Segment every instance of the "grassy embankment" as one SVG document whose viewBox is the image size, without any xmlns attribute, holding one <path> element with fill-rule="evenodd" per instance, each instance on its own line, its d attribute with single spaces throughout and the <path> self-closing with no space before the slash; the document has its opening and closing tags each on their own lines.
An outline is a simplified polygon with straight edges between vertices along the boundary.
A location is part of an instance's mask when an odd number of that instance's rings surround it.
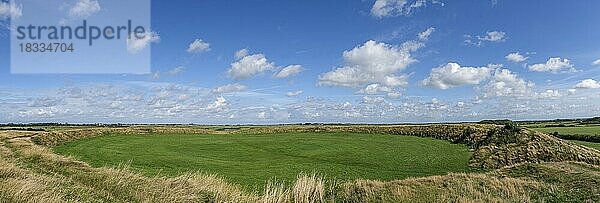
<svg viewBox="0 0 600 203">
<path fill-rule="evenodd" d="M 517 129 L 478 125 L 431 125 L 427 126 L 372 126 L 366 127 L 348 126 L 305 127 L 301 128 L 289 127 L 249 128 L 226 133 L 209 129 L 164 128 L 158 127 L 115 129 L 104 128 L 100 129 L 48 132 L 33 132 L 11 131 L 0 132 L 0 199 L 10 202 L 201 202 L 378 202 L 462 202 L 469 201 L 516 202 L 549 201 L 554 202 L 579 201 L 600 202 L 600 151 L 580 146 L 540 133 Z M 160 133 L 224 134 L 250 133 L 279 133 L 290 132 L 352 132 L 357 133 L 411 135 L 425 137 L 432 137 L 466 145 L 474 151 L 469 161 L 469 166 L 489 170 L 484 173 L 451 173 L 447 175 L 423 177 L 389 181 L 357 180 L 338 182 L 329 182 L 317 176 L 299 176 L 293 184 L 283 185 L 277 184 L 267 185 L 261 194 L 245 191 L 236 185 L 215 176 L 194 172 L 174 177 L 144 175 L 127 167 L 93 167 L 76 159 L 55 154 L 48 147 L 86 138 L 114 134 L 134 135 Z"/>
</svg>

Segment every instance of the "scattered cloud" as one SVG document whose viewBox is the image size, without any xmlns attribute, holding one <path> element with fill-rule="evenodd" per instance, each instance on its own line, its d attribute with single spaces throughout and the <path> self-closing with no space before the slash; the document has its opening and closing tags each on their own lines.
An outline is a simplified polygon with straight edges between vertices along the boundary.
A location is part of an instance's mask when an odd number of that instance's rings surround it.
<svg viewBox="0 0 600 203">
<path fill-rule="evenodd" d="M 551 58 L 544 63 L 540 64 L 537 64 L 529 65 L 528 68 L 530 71 L 539 72 L 549 72 L 553 73 L 568 72 L 575 72 L 577 71 L 574 66 L 568 59 L 562 59 L 557 57 L 555 58 Z"/>
<path fill-rule="evenodd" d="M 408 66 L 417 60 L 412 58 L 409 50 L 402 47 L 396 47 L 384 43 L 380 43 L 370 40 L 361 45 L 343 53 L 345 65 L 332 71 L 323 74 L 319 76 L 319 85 L 350 87 L 357 87 L 373 83 L 379 82 L 386 85 L 393 86 L 400 86 L 407 81 L 396 73 L 403 70 Z"/>
<path fill-rule="evenodd" d="M 247 90 L 248 88 L 247 86 L 236 83 L 232 84 L 229 84 L 222 86 L 216 88 L 212 90 L 213 93 L 218 94 L 230 93 L 237 92 L 242 92 Z"/>
<path fill-rule="evenodd" d="M 201 39 L 195 39 L 189 46 L 187 50 L 188 53 L 200 53 L 210 51 L 210 44 L 206 42 L 205 42 Z"/>
<path fill-rule="evenodd" d="M 480 84 L 484 80 L 488 78 L 493 70 L 492 68 L 486 67 L 462 67 L 457 63 L 449 63 L 445 65 L 437 68 L 432 69 L 429 77 L 422 81 L 424 85 L 440 89 L 447 89 L 460 86 L 467 85 L 471 85 Z"/>
<path fill-rule="evenodd" d="M 389 92 L 387 95 L 388 97 L 393 98 L 398 98 L 402 96 L 402 93 L 398 92 Z"/>
<path fill-rule="evenodd" d="M 272 77 L 279 78 L 284 78 L 292 76 L 301 72 L 303 69 L 301 65 L 289 65 L 285 67 L 278 67 L 272 62 L 268 60 L 264 54 L 249 54 L 249 51 L 246 49 L 242 49 L 237 51 L 234 55 L 237 61 L 231 64 L 231 67 L 227 71 L 228 76 L 236 80 L 241 80 L 248 79 L 256 75 L 269 71 L 273 72 L 279 69 L 281 70 Z"/>
<path fill-rule="evenodd" d="M 167 71 L 166 74 L 170 76 L 174 76 L 179 74 L 183 72 L 185 69 L 186 68 L 182 66 L 178 66 L 172 69 Z M 159 71 L 158 70 L 152 73 L 151 72 L 150 79 L 153 80 L 160 80 L 163 74 Z"/>
<path fill-rule="evenodd" d="M 435 28 L 433 27 L 431 27 L 426 30 L 418 34 L 418 39 L 422 41 L 424 41 L 428 40 L 430 36 L 435 30 Z"/>
<path fill-rule="evenodd" d="M 516 53 L 511 53 L 506 56 L 505 57 L 507 61 L 518 63 L 526 61 L 529 57 L 524 56 L 519 53 L 520 52 L 514 52 Z"/>
<path fill-rule="evenodd" d="M 262 73 L 266 71 L 272 71 L 276 69 L 275 64 L 267 59 L 264 54 L 254 54 L 250 55 L 246 55 L 240 58 L 236 62 L 232 63 L 230 69 L 227 70 L 227 74 L 232 78 L 236 80 L 242 80 L 247 79 L 255 75 Z M 247 54 L 247 51 L 242 51 L 245 49 L 236 52 L 236 58 L 243 55 L 238 55 L 239 53 L 243 53 Z"/>
<path fill-rule="evenodd" d="M 85 19 L 100 11 L 101 9 L 99 2 L 96 0 L 78 0 L 73 7 L 71 7 L 68 11 L 68 13 L 69 17 L 77 19 Z"/>
<path fill-rule="evenodd" d="M 593 60 L 592 65 L 597 65 L 595 66 L 600 65 L 600 59 L 594 61 Z"/>
<path fill-rule="evenodd" d="M 376 0 L 372 7 L 371 11 L 371 15 L 378 18 L 397 16 L 410 16 L 414 11 L 427 6 L 428 5 L 437 5 L 444 6 L 443 2 L 436 0 Z"/>
<path fill-rule="evenodd" d="M 505 41 L 507 37 L 505 32 L 499 31 L 489 31 L 491 32 L 487 32 L 485 36 L 482 37 L 480 36 L 477 37 L 478 39 L 483 41 L 498 42 L 503 42 Z"/>
<path fill-rule="evenodd" d="M 236 53 L 234 55 L 236 60 L 237 60 L 241 59 L 249 54 L 249 53 L 248 49 L 243 49 L 236 51 Z"/>
<path fill-rule="evenodd" d="M 559 90 L 550 90 L 550 89 L 543 92 L 542 92 L 538 94 L 538 98 L 545 99 L 556 99 L 562 97 L 562 95 L 557 91 Z"/>
<path fill-rule="evenodd" d="M 600 82 L 597 81 L 592 79 L 587 79 L 580 82 L 575 85 L 575 88 L 580 89 L 599 89 L 600 87 Z"/>
<path fill-rule="evenodd" d="M 273 76 L 276 78 L 286 78 L 297 74 L 301 72 L 302 72 L 303 69 L 301 65 L 290 65 L 286 67 L 285 67 L 280 71 L 276 74 Z"/>
<path fill-rule="evenodd" d="M 208 105 L 205 110 L 217 112 L 222 112 L 226 110 L 230 105 L 229 104 L 225 98 L 221 96 L 222 97 L 217 97 L 213 103 L 208 104 Z"/>
<path fill-rule="evenodd" d="M 183 66 L 178 66 L 168 71 L 168 74 L 172 76 L 177 75 L 181 73 L 185 70 L 185 67 Z"/>
<path fill-rule="evenodd" d="M 375 86 L 378 93 L 384 90 L 390 90 L 384 92 L 395 93 L 390 96 L 398 96 L 398 88 L 402 88 L 408 86 L 408 75 L 400 73 L 409 66 L 417 61 L 411 56 L 412 52 L 416 51 L 424 46 L 424 42 L 435 29 L 430 28 L 418 35 L 418 40 L 408 41 L 399 46 L 396 46 L 370 40 L 352 49 L 343 52 L 344 65 L 333 70 L 322 74 L 318 78 L 319 82 L 317 84 L 323 86 L 335 86 L 351 88 L 363 88 L 359 93 L 365 93 L 372 92 Z"/>
<path fill-rule="evenodd" d="M 373 94 L 384 93 L 388 93 L 393 91 L 393 89 L 387 86 L 382 85 L 377 83 L 373 84 L 368 85 L 366 88 L 360 90 L 359 93 L 366 94 Z"/>
<path fill-rule="evenodd" d="M 0 3 L 0 20 L 4 20 L 9 18 L 13 19 L 17 19 L 21 17 L 23 14 L 23 8 L 21 4 L 17 5 L 14 1 L 8 2 L 3 2 L 5 1 L 1 2 Z"/>
<path fill-rule="evenodd" d="M 287 91 L 286 96 L 290 97 L 294 97 L 299 95 L 303 93 L 303 91 L 295 91 L 293 92 L 288 92 Z"/>
<path fill-rule="evenodd" d="M 483 98 L 500 97 L 524 97 L 532 95 L 534 92 L 533 88 L 536 85 L 532 82 L 528 82 L 521 78 L 516 74 L 507 69 L 502 69 L 500 68 L 495 70 L 493 75 L 491 79 L 488 84 L 483 87 Z"/>
<path fill-rule="evenodd" d="M 28 105 L 30 107 L 52 107 L 56 106 L 60 104 L 64 101 L 62 98 L 56 97 L 45 96 L 43 97 L 31 99 Z"/>
<path fill-rule="evenodd" d="M 160 71 L 155 71 L 157 72 L 152 73 L 151 78 L 153 80 L 159 80 L 161 77 Z"/>
<path fill-rule="evenodd" d="M 401 97 L 402 93 L 395 89 L 388 86 L 383 85 L 376 83 L 367 86 L 363 89 L 359 90 L 357 93 L 361 94 L 374 95 L 386 95 L 391 98 L 396 98 Z"/>
<path fill-rule="evenodd" d="M 213 124 L 230 124 L 257 123 L 263 124 L 317 122 L 338 122 L 377 123 L 458 121 L 503 118 L 521 119 L 580 116 L 591 116 L 600 109 L 600 103 L 584 102 L 578 97 L 564 97 L 562 90 L 548 89 L 538 93 L 531 93 L 523 98 L 506 97 L 499 99 L 479 99 L 475 101 L 450 100 L 428 97 L 419 98 L 407 97 L 401 100 L 390 100 L 380 95 L 367 95 L 355 100 L 344 100 L 340 101 L 308 96 L 303 100 L 287 100 L 275 103 L 269 102 L 270 99 L 282 99 L 276 95 L 250 94 L 214 95 L 211 89 L 161 82 L 127 82 L 110 84 L 83 84 L 55 89 L 5 89 L 0 91 L 5 96 L 0 99 L 1 122 L 70 122 L 74 120 L 87 123 L 103 122 L 108 123 L 163 123 L 167 122 Z M 495 71 L 496 77 L 516 74 L 501 69 Z M 599 94 L 588 94 L 585 98 L 593 101 L 600 98 Z M 516 79 L 498 79 L 494 82 L 521 81 L 517 76 Z"/>
<path fill-rule="evenodd" d="M 146 31 L 148 32 L 142 34 L 142 37 L 138 38 L 132 33 L 132 36 L 128 37 L 127 40 L 127 49 L 129 53 L 135 54 L 147 48 L 150 44 L 151 43 L 156 43 L 160 41 L 160 36 L 155 32 L 150 32 Z"/>
<path fill-rule="evenodd" d="M 507 38 L 507 34 L 505 32 L 499 31 L 489 31 L 484 35 L 478 35 L 474 37 L 475 36 L 469 35 L 464 35 L 465 39 L 464 41 L 466 44 L 473 45 L 479 47 L 483 46 L 485 42 L 497 42 L 495 43 L 501 42 L 505 42 Z"/>
</svg>

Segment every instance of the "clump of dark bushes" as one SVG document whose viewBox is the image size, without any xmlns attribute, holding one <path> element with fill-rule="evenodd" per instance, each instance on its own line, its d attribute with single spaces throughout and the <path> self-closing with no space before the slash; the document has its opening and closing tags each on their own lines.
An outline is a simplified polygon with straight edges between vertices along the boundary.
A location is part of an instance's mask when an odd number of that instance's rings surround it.
<svg viewBox="0 0 600 203">
<path fill-rule="evenodd" d="M 479 142 L 474 143 L 474 148 L 478 148 L 482 146 L 495 145 L 501 145 L 513 143 L 520 143 L 521 141 L 519 137 L 521 129 L 515 122 L 510 121 L 505 123 L 503 127 L 499 128 L 495 128 L 488 131 L 485 139 Z M 469 133 L 466 130 L 465 133 Z"/>
<path fill-rule="evenodd" d="M 501 125 L 516 124 L 512 121 L 507 119 L 502 119 L 500 120 L 483 120 L 478 123 L 483 124 L 488 124 Z"/>
</svg>

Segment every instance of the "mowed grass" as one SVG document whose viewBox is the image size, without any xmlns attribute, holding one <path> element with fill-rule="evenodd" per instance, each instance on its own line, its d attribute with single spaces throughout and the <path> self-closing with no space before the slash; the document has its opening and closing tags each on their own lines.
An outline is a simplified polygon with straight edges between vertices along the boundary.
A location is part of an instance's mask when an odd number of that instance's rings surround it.
<svg viewBox="0 0 600 203">
<path fill-rule="evenodd" d="M 71 155 L 96 167 L 126 164 L 149 175 L 179 175 L 186 172 L 193 171 L 218 175 L 233 183 L 241 185 L 250 190 L 260 191 L 269 180 L 291 184 L 300 173 L 316 173 L 330 180 L 352 180 L 356 179 L 387 180 L 445 174 L 449 172 L 462 172 L 469 171 L 468 163 L 471 153 L 466 146 L 435 139 L 406 136 L 338 133 L 290 133 L 286 134 L 252 135 L 180 135 L 122 136 L 105 136 L 71 142 L 54 148 L 55 153 Z"/>
<path fill-rule="evenodd" d="M 542 132 L 552 134 L 550 133 L 558 132 L 559 134 L 568 135 L 573 135 L 577 134 L 584 135 L 596 135 L 600 136 L 600 126 L 579 126 L 575 127 L 552 127 L 536 128 L 532 128 L 532 130 L 534 130 Z"/>
</svg>

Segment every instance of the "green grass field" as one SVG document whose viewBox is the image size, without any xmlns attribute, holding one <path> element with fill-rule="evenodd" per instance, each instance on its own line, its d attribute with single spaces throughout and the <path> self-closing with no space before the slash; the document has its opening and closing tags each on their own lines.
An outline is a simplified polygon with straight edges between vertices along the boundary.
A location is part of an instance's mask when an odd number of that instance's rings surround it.
<svg viewBox="0 0 600 203">
<path fill-rule="evenodd" d="M 589 147 L 595 149 L 600 150 L 600 143 L 589 142 L 574 140 L 570 140 L 573 142 L 577 144 Z"/>
<path fill-rule="evenodd" d="M 406 136 L 338 133 L 290 133 L 271 135 L 163 135 L 141 136 L 106 136 L 76 141 L 52 148 L 59 154 L 71 155 L 94 166 L 110 166 L 126 163 L 136 170 L 140 170 L 149 175 L 159 174 L 176 175 L 189 171 L 199 171 L 205 173 L 214 173 L 232 182 L 253 190 L 261 190 L 268 180 L 290 183 L 301 173 L 318 173 L 327 179 L 344 180 L 362 179 L 381 180 L 390 180 L 414 177 L 445 174 L 449 172 L 460 172 L 469 171 L 468 163 L 471 153 L 466 146 L 435 139 Z"/>
<path fill-rule="evenodd" d="M 583 145 L 588 147 L 600 150 L 600 143 L 596 143 L 600 134 L 600 126 L 578 126 L 576 127 L 544 127 L 530 128 L 533 130 L 539 131 L 545 133 L 552 134 L 557 132 L 561 135 L 560 137 L 564 139 L 568 139 L 573 142 L 577 144 Z M 580 139 L 585 138 L 582 140 L 574 140 L 576 139 Z M 584 135 L 582 136 L 576 136 L 578 135 Z M 589 139 L 591 138 L 597 138 L 595 139 Z"/>
<path fill-rule="evenodd" d="M 599 135 L 600 137 L 600 126 L 578 126 L 576 127 L 553 127 L 535 128 L 531 128 L 534 130 L 546 133 L 551 133 L 558 132 L 559 134 L 570 135 L 576 134 L 587 135 Z"/>
</svg>

